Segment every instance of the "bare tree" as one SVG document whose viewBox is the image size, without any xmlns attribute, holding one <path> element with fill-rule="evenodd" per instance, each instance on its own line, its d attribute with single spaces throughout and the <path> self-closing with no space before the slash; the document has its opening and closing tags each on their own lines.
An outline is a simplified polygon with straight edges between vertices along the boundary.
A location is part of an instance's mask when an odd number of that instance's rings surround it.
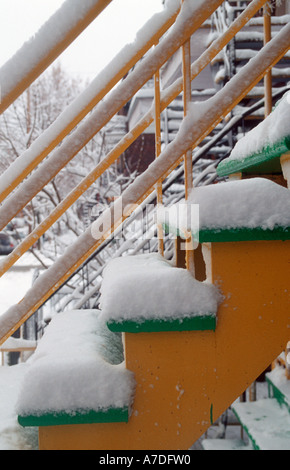
<svg viewBox="0 0 290 470">
<path fill-rule="evenodd" d="M 86 84 L 84 80 L 78 80 L 69 76 L 59 64 L 52 67 L 44 74 L 0 116 L 0 174 L 29 147 L 36 138 L 53 123 L 60 114 L 84 88 Z M 21 214 L 22 222 L 24 217 L 26 227 L 33 230 L 64 198 L 100 161 L 109 150 L 114 142 L 112 135 L 115 127 L 121 127 L 125 133 L 125 117 L 117 116 L 85 146 L 79 154 L 47 185 L 40 192 L 24 209 Z M 124 184 L 128 181 L 128 177 L 120 176 L 118 163 L 103 174 L 96 182 L 54 225 L 43 237 L 41 246 L 42 250 L 47 256 L 54 257 L 61 253 L 71 241 L 71 237 L 78 236 L 84 229 L 86 225 L 109 205 L 114 197 L 119 195 Z M 11 224 L 17 227 L 18 218 Z"/>
</svg>

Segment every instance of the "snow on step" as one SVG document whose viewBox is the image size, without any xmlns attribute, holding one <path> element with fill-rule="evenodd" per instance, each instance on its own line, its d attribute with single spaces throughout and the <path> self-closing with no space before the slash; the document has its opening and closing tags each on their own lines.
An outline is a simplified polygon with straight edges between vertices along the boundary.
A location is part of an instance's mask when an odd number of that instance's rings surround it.
<svg viewBox="0 0 290 470">
<path fill-rule="evenodd" d="M 159 208 L 158 217 L 159 222 L 168 226 L 173 229 L 177 229 L 184 233 L 189 230 L 198 236 L 197 232 L 206 229 L 218 229 L 222 230 L 244 228 L 253 229 L 259 227 L 265 230 L 272 230 L 276 227 L 290 227 L 290 194 L 289 190 L 267 179 L 261 178 L 253 178 L 249 179 L 238 180 L 194 188 L 191 192 L 188 200 L 189 205 L 199 207 L 199 211 L 188 211 L 186 203 L 174 205 L 169 208 Z"/>
<path fill-rule="evenodd" d="M 231 405 L 240 422 L 246 431 L 254 446 L 258 450 L 290 450 L 290 416 L 285 406 L 280 406 L 276 400 L 269 398 L 254 402 L 238 403 Z"/>
<path fill-rule="evenodd" d="M 219 450 L 223 451 L 224 450 L 253 450 L 252 446 L 248 445 L 245 444 L 243 440 L 239 439 L 206 439 L 202 441 L 202 446 L 204 450 L 210 450 L 208 451 L 215 450 L 213 451 Z"/>
<path fill-rule="evenodd" d="M 66 413 L 71 414 L 79 412 L 106 410 L 112 408 L 121 408 L 128 407 L 132 397 L 134 386 L 134 379 L 132 373 L 126 369 L 123 360 L 122 346 L 115 334 L 111 333 L 100 319 L 98 310 L 75 310 L 56 315 L 48 326 L 44 335 L 40 341 L 37 349 L 30 361 L 30 365 L 24 379 L 17 406 L 17 414 L 24 417 L 31 415 L 37 416 L 47 413 Z"/>
<path fill-rule="evenodd" d="M 275 144 L 282 139 L 290 135 L 290 129 L 289 125 L 290 115 L 290 92 L 286 92 L 276 105 L 274 109 L 267 118 L 249 132 L 237 142 L 229 157 L 223 161 L 226 162 L 230 162 L 236 160 L 243 160 L 247 157 L 261 151 L 266 146 Z"/>
<path fill-rule="evenodd" d="M 106 321 L 114 321 L 119 322 L 129 320 L 140 322 L 147 320 L 157 319 L 172 320 L 212 314 L 216 313 L 220 295 L 216 287 L 208 283 L 196 281 L 187 270 L 173 267 L 171 263 L 158 254 L 152 253 L 133 257 L 128 256 L 111 260 L 105 268 L 101 292 L 101 299 L 100 304 L 102 312 L 102 318 Z"/>
</svg>

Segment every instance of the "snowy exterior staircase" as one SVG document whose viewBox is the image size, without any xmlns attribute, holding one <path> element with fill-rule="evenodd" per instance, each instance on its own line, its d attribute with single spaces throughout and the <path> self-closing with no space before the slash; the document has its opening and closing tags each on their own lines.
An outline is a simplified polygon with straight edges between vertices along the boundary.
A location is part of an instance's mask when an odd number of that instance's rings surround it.
<svg viewBox="0 0 290 470">
<path fill-rule="evenodd" d="M 98 165 L 0 265 L 0 275 L 4 275 L 9 269 L 83 193 L 108 168 L 115 163 L 125 149 L 155 120 L 156 130 L 156 159 L 69 248 L 53 265 L 40 276 L 21 301 L 0 317 L 0 343 L 4 342 L 54 294 L 122 225 L 155 191 L 158 205 L 162 205 L 162 182 L 183 162 L 185 173 L 185 196 L 187 204 L 199 204 L 200 216 L 189 227 L 187 219 L 176 227 L 177 238 L 200 242 L 204 256 L 197 257 L 189 242 L 185 245 L 185 268 L 176 267 L 174 259 L 165 261 L 161 242 L 158 254 L 112 260 L 105 269 L 101 293 L 101 311 L 64 312 L 53 319 L 34 356 L 20 395 L 19 420 L 23 426 L 39 426 L 39 449 L 157 449 L 188 449 L 255 379 L 281 351 L 288 340 L 289 309 L 288 276 L 290 246 L 289 191 L 273 183 L 258 179 L 225 183 L 192 189 L 192 149 L 198 146 L 288 51 L 290 24 L 285 25 L 271 41 L 217 93 L 199 104 L 191 103 L 190 82 L 204 69 L 266 1 L 253 0 L 240 17 L 190 66 L 190 36 L 204 24 L 223 1 L 199 2 L 171 0 L 149 29 L 144 28 L 137 41 L 123 53 L 89 87 L 49 130 L 23 154 L 1 179 L 0 227 L 4 227 L 73 157 L 154 75 L 155 93 L 154 106 L 108 153 Z M 183 91 L 185 117 L 173 141 L 162 150 L 159 146 L 161 137 L 160 114 Z M 183 78 L 164 90 L 159 88 L 159 72 L 166 61 L 180 48 L 183 52 Z M 92 20 L 99 11 L 101 1 L 91 0 L 74 10 L 75 16 Z M 205 279 L 198 279 L 200 261 L 205 271 Z M 73 2 L 69 0 L 60 13 L 60 19 Z M 245 368 L 237 368 L 242 353 Z M 28 85 L 23 75 L 20 89 Z M 33 78 L 40 74 L 40 63 Z"/>
</svg>

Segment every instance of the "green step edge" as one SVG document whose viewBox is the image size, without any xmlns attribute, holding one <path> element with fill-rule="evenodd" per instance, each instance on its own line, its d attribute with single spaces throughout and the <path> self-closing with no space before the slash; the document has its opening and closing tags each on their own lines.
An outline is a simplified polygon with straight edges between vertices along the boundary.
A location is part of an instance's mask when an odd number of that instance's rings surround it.
<svg viewBox="0 0 290 470">
<path fill-rule="evenodd" d="M 160 319 L 150 319 L 143 321 L 126 320 L 118 322 L 114 321 L 108 321 L 107 325 L 110 330 L 114 332 L 141 333 L 166 332 L 180 331 L 199 331 L 210 330 L 215 331 L 216 325 L 216 314 L 208 314 L 210 315 L 197 316 L 181 319 L 168 320 Z"/>
<path fill-rule="evenodd" d="M 290 404 L 287 399 L 287 398 L 281 391 L 272 381 L 266 374 L 266 381 L 268 385 L 268 391 L 269 397 L 271 397 L 275 398 L 280 405 L 284 405 L 287 407 L 289 414 L 290 412 Z"/>
<path fill-rule="evenodd" d="M 250 430 L 248 428 L 241 420 L 239 416 L 239 415 L 233 407 L 232 409 L 233 411 L 240 424 L 247 434 L 252 445 L 254 450 L 261 450 L 260 448 L 251 434 Z"/>
<path fill-rule="evenodd" d="M 290 239 L 290 227 L 282 227 L 278 226 L 273 229 L 264 229 L 260 227 L 252 228 L 242 227 L 244 228 L 237 228 L 223 229 L 219 228 L 215 229 L 210 228 L 206 229 L 202 229 L 199 231 L 198 238 L 200 243 L 213 242 L 228 242 L 247 241 L 276 240 L 285 241 Z M 176 227 L 172 228 L 165 224 L 163 227 L 166 233 L 172 233 L 177 236 L 182 236 Z M 196 239 L 196 235 L 192 234 L 194 240 Z"/>
<path fill-rule="evenodd" d="M 228 242 L 251 241 L 261 241 L 265 240 L 267 241 L 276 240 L 285 241 L 290 239 L 290 227 L 276 227 L 272 230 L 268 229 L 263 229 L 260 227 L 255 228 L 243 228 L 221 229 L 204 229 L 200 230 L 199 235 L 199 243 L 212 242 Z"/>
<path fill-rule="evenodd" d="M 97 411 L 93 410 L 82 412 L 81 410 L 70 414 L 65 412 L 45 413 L 41 415 L 32 415 L 18 416 L 18 422 L 23 427 L 37 427 L 46 426 L 69 425 L 100 423 L 129 422 L 129 411 L 127 407 L 122 408 L 111 408 L 107 410 L 103 410 Z"/>
<path fill-rule="evenodd" d="M 228 176 L 235 173 L 241 172 L 248 173 L 246 172 L 275 173 L 281 173 L 280 157 L 282 155 L 290 150 L 290 135 L 275 144 L 264 147 L 261 151 L 244 158 L 243 160 L 233 160 L 227 161 L 227 159 L 223 160 L 217 167 L 217 173 L 219 177 Z"/>
</svg>

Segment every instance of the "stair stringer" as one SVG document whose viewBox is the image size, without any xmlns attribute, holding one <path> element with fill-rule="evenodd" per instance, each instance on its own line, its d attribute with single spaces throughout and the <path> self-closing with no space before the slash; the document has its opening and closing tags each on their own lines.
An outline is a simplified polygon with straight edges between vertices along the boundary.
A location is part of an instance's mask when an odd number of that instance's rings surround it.
<svg viewBox="0 0 290 470">
<path fill-rule="evenodd" d="M 169 332 L 124 334 L 125 351 L 127 368 L 135 373 L 136 391 L 129 423 L 99 424 L 40 428 L 40 449 L 136 449 L 143 450 L 188 449 L 278 355 L 284 347 L 289 337 L 289 297 L 287 275 L 290 259 L 290 241 L 275 241 L 211 243 L 211 253 L 213 282 L 219 285 L 225 298 L 219 308 L 216 331 Z"/>
</svg>

